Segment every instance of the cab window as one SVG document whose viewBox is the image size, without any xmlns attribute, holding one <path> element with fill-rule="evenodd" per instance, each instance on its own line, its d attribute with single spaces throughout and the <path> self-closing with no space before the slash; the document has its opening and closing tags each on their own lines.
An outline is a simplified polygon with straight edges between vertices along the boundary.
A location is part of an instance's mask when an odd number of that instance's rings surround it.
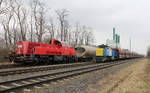
<svg viewBox="0 0 150 93">
<path fill-rule="evenodd" d="M 60 46 L 61 46 L 61 43 L 59 41 L 55 41 L 55 45 Z"/>
<path fill-rule="evenodd" d="M 52 42 L 52 40 L 50 40 L 49 43 L 50 45 Z"/>
</svg>

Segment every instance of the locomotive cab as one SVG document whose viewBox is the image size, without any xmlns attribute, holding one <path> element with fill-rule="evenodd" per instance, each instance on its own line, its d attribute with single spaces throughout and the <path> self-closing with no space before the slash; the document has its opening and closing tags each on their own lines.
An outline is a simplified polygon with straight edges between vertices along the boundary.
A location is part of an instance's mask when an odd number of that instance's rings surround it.
<svg viewBox="0 0 150 93">
<path fill-rule="evenodd" d="M 49 44 L 59 46 L 61 47 L 62 45 L 60 41 L 56 40 L 50 40 Z"/>
</svg>

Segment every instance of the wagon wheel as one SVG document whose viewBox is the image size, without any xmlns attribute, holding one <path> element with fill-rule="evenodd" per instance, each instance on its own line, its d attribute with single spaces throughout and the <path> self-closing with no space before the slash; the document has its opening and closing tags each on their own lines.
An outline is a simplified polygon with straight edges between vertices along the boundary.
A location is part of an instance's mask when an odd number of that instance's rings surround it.
<svg viewBox="0 0 150 93">
<path fill-rule="evenodd" d="M 38 60 L 33 60 L 33 65 L 38 65 L 39 64 Z"/>
<path fill-rule="evenodd" d="M 14 61 L 14 57 L 11 62 L 11 64 L 12 64 L 16 63 Z"/>
<path fill-rule="evenodd" d="M 96 58 L 94 58 L 93 57 L 92 62 L 97 62 Z"/>
<path fill-rule="evenodd" d="M 14 64 L 15 57 L 9 57 L 9 59 L 12 65 L 13 64 Z"/>
</svg>

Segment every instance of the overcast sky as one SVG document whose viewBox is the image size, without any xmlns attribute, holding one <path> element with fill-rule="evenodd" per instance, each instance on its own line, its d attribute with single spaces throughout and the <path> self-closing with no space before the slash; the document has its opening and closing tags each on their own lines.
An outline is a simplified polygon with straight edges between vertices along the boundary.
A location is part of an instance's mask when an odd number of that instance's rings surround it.
<svg viewBox="0 0 150 93">
<path fill-rule="evenodd" d="M 57 9 L 60 9 L 65 8 L 69 10 L 69 22 L 72 24 L 76 24 L 74 23 L 78 22 L 87 26 L 91 27 L 94 31 L 95 36 L 96 40 L 96 44 L 100 44 L 104 43 L 105 45 L 107 38 L 112 39 L 112 28 L 115 27 L 118 34 L 120 34 L 121 40 L 121 47 L 124 48 L 128 48 L 129 50 L 129 37 L 131 37 L 132 41 L 132 50 L 141 53 L 145 54 L 148 46 L 150 43 L 150 37 L 149 39 L 150 33 L 150 0 L 41 0 L 46 3 L 47 6 L 51 8 L 51 12 Z"/>
</svg>

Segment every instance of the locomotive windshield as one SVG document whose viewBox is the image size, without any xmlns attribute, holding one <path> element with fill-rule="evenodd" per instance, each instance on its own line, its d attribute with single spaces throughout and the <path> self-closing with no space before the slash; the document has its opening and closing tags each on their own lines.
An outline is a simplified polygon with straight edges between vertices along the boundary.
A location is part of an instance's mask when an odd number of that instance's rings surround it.
<svg viewBox="0 0 150 93">
<path fill-rule="evenodd" d="M 55 45 L 60 46 L 62 46 L 61 43 L 62 42 L 56 41 L 55 40 Z"/>
</svg>

